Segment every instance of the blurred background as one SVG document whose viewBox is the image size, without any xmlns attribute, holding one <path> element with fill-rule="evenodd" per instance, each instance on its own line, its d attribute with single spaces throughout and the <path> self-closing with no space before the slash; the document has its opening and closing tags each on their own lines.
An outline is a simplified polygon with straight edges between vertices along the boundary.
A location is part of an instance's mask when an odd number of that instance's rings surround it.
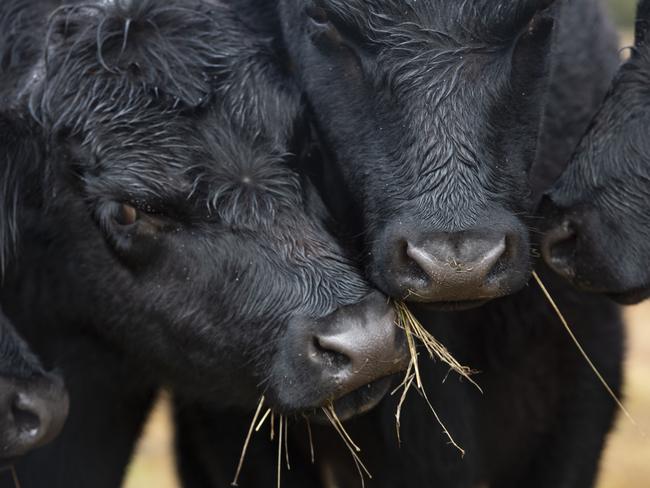
<svg viewBox="0 0 650 488">
<path fill-rule="evenodd" d="M 628 347 L 626 370 L 625 405 L 639 425 L 638 429 L 620 414 L 615 429 L 609 439 L 607 448 L 601 467 L 601 475 L 597 488 L 647 488 L 650 484 L 650 439 L 642 436 L 640 429 L 650 433 L 650 302 L 626 309 L 628 333 Z M 170 413 L 167 398 L 163 395 L 151 417 L 136 450 L 136 455 L 128 471 L 124 488 L 180 488 L 175 472 L 173 453 L 173 433 L 170 427 Z M 621 46 L 632 45 L 634 16 L 637 0 L 606 0 L 621 33 Z"/>
</svg>

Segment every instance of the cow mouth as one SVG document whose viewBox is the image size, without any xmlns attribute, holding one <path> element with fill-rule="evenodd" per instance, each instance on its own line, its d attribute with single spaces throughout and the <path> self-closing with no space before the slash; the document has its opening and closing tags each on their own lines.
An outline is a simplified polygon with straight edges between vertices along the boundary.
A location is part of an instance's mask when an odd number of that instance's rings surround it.
<svg viewBox="0 0 650 488">
<path fill-rule="evenodd" d="M 451 312 L 468 310 L 480 307 L 488 303 L 491 299 L 486 298 L 484 299 L 453 301 L 430 302 L 417 302 L 418 307 L 425 308 L 429 310 L 436 311 Z"/>
<path fill-rule="evenodd" d="M 393 382 L 391 376 L 387 376 L 365 385 L 337 399 L 331 403 L 324 405 L 319 409 L 313 410 L 307 413 L 310 418 L 319 423 L 330 424 L 328 417 L 323 410 L 331 411 L 331 407 L 340 421 L 345 421 L 357 416 L 363 415 L 376 407 L 388 393 Z"/>
</svg>

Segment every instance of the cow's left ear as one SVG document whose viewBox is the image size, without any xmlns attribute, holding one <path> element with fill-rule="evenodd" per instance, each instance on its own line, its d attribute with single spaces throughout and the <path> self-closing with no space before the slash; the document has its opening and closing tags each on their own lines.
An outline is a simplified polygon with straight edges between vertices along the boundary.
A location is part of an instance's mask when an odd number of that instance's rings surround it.
<svg viewBox="0 0 650 488">
<path fill-rule="evenodd" d="M 514 85 L 528 87 L 537 80 L 544 80 L 548 71 L 551 51 L 552 36 L 555 18 L 553 9 L 549 7 L 545 9 L 536 11 L 527 23 L 525 28 L 516 40 L 512 57 L 512 81 Z"/>
<path fill-rule="evenodd" d="M 540 130 L 542 124 L 545 95 L 550 78 L 551 56 L 554 33 L 554 16 L 551 8 L 536 13 L 528 23 L 526 28 L 517 38 L 511 52 L 510 83 L 510 99 L 498 119 L 500 123 L 507 124 L 503 133 L 509 135 L 502 143 L 510 157 L 520 162 L 524 171 L 528 171 L 535 157 Z"/>
<path fill-rule="evenodd" d="M 485 6 L 485 10 L 481 12 L 486 18 L 487 25 L 492 26 L 493 33 L 501 40 L 514 38 L 524 34 L 539 23 L 539 18 L 548 16 L 549 11 L 556 9 L 557 0 L 510 0 L 495 6 L 488 2 Z"/>
<path fill-rule="evenodd" d="M 36 190 L 28 185 L 37 186 L 42 183 L 38 178 L 31 178 L 43 161 L 44 145 L 40 129 L 36 123 L 28 116 L 11 112 L 0 112 L 0 279 L 4 273 L 18 246 L 20 223 L 20 208 L 26 195 Z"/>
</svg>

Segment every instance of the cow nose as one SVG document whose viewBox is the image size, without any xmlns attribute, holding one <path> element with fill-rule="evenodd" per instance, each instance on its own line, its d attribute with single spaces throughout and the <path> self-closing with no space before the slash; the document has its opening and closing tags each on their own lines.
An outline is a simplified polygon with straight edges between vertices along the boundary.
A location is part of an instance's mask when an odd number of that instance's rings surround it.
<svg viewBox="0 0 650 488">
<path fill-rule="evenodd" d="M 492 298 L 497 295 L 500 270 L 505 269 L 508 264 L 501 262 L 507 260 L 507 239 L 504 234 L 496 233 L 442 233 L 430 236 L 420 244 L 407 242 L 404 259 L 410 260 L 421 276 L 425 278 L 422 285 L 415 284 L 411 290 L 416 301 L 431 301 L 435 302 L 450 301 L 479 300 Z"/>
<path fill-rule="evenodd" d="M 357 303 L 342 307 L 330 314 L 318 319 L 296 317 L 290 321 L 273 369 L 270 382 L 278 386 L 272 392 L 279 407 L 288 410 L 301 410 L 324 406 L 340 400 L 349 403 L 350 415 L 366 411 L 381 400 L 390 384 L 389 376 L 406 369 L 409 361 L 408 349 L 403 331 L 395 325 L 396 316 L 392 305 L 385 296 L 377 292 L 372 292 Z"/>
<path fill-rule="evenodd" d="M 515 225 L 492 229 L 476 228 L 455 232 L 434 232 L 424 233 L 412 228 L 391 233 L 380 250 L 385 249 L 382 262 L 375 262 L 370 275 L 383 291 L 393 296 L 415 302 L 434 304 L 439 307 L 465 308 L 475 306 L 485 301 L 503 296 L 518 290 L 526 283 L 530 265 L 527 235 Z"/>
<path fill-rule="evenodd" d="M 53 440 L 61 431 L 68 413 L 69 403 L 68 396 L 60 378 L 47 376 L 34 381 L 24 382 L 3 382 L 0 386 L 3 390 L 0 407 L 0 424 L 4 425 L 4 431 L 1 435 L 3 442 L 0 448 L 0 457 L 8 458 L 21 455 L 33 449 L 41 446 Z"/>
<path fill-rule="evenodd" d="M 450 236 L 429 243 L 425 246 L 417 246 L 407 242 L 406 253 L 430 279 L 444 286 L 447 282 L 451 282 L 452 286 L 481 286 L 506 251 L 506 236 L 497 236 L 493 238 L 455 239 Z"/>
<path fill-rule="evenodd" d="M 321 371 L 323 381 L 336 384 L 336 396 L 340 397 L 372 382 L 398 372 L 406 366 L 408 357 L 403 334 L 395 324 L 395 314 L 393 309 L 382 295 L 374 293 L 360 305 L 344 309 L 335 315 L 327 325 L 314 333 L 311 340 L 307 343 L 308 357 L 313 366 Z"/>
<path fill-rule="evenodd" d="M 577 235 L 575 223 L 573 223 L 568 220 L 564 220 L 547 231 L 542 240 L 542 254 L 547 264 L 558 274 L 570 280 L 576 276 L 575 265 L 577 242 Z"/>
</svg>

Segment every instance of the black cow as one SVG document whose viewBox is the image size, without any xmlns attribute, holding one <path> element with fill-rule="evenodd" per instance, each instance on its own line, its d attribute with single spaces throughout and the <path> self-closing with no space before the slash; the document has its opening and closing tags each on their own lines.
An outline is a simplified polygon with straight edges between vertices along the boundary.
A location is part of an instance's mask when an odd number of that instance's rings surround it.
<svg viewBox="0 0 650 488">
<path fill-rule="evenodd" d="M 58 441 L 20 461 L 18 471 L 25 486 L 117 486 L 155 389 L 163 383 L 185 398 L 207 398 L 220 408 L 252 408 L 264 392 L 268 403 L 281 413 L 317 408 L 334 400 L 344 418 L 377 404 L 390 386 L 386 376 L 404 367 L 405 348 L 386 299 L 367 285 L 328 230 L 327 214 L 313 187 L 297 172 L 299 147 L 300 94 L 279 64 L 272 40 L 253 33 L 228 4 L 196 0 L 134 0 L 70 6 L 55 11 L 48 20 L 14 13 L 12 26 L 0 25 L 1 33 L 27 18 L 24 28 L 34 35 L 17 37 L 39 45 L 4 47 L 22 53 L 5 71 L 5 98 L 15 106 L 4 118 L 25 138 L 6 142 L 15 153 L 30 148 L 22 158 L 0 162 L 8 167 L 20 166 L 20 256 L 9 271 L 0 298 L 15 323 L 46 361 L 61 366 L 71 395 L 71 413 Z M 29 3 L 13 1 L 1 6 L 12 8 Z M 22 110 L 33 116 L 12 116 Z"/>
<path fill-rule="evenodd" d="M 528 287 L 513 295 L 495 300 L 484 307 L 450 314 L 413 304 L 421 320 L 462 362 L 480 370 L 477 380 L 485 392 L 481 396 L 471 385 L 446 379 L 447 367 L 423 362 L 423 376 L 432 404 L 466 453 L 462 459 L 425 406 L 417 397 L 407 403 L 402 413 L 402 447 L 398 447 L 393 418 L 399 397 L 385 400 L 374 410 L 347 423 L 373 475 L 367 487 L 434 486 L 472 488 L 483 485 L 500 488 L 531 487 L 592 487 L 605 438 L 613 422 L 615 405 L 581 357 L 538 287 Z M 294 67 L 305 83 L 325 145 L 337 156 L 362 152 L 368 159 L 343 158 L 343 177 L 354 171 L 357 178 L 348 183 L 358 202 L 385 206 L 384 219 L 398 218 L 402 207 L 394 202 L 398 194 L 406 195 L 400 202 L 408 206 L 409 180 L 418 185 L 418 175 L 405 164 L 397 178 L 386 178 L 378 152 L 390 145 L 397 156 L 405 155 L 387 126 L 375 126 L 372 117 L 386 113 L 390 96 L 372 85 L 357 91 L 360 81 L 359 64 L 374 74 L 389 65 L 372 66 L 372 45 L 368 51 L 353 50 L 359 39 L 349 24 L 336 30 L 320 17 L 323 38 L 318 38 L 327 60 L 307 66 L 297 51 L 318 49 L 309 44 L 299 46 L 294 37 L 302 34 L 303 21 L 287 21 L 286 33 L 295 56 Z M 181 472 L 188 488 L 225 486 L 234 474 L 240 447 L 252 413 L 224 412 L 195 407 L 178 411 Z M 620 393 L 623 333 L 616 307 L 595 297 L 585 296 L 574 291 L 540 266 L 538 270 L 585 348 L 614 390 Z M 300 417 L 291 419 L 289 433 L 291 471 L 284 470 L 282 487 L 326 486 L 358 487 L 358 476 L 341 443 L 330 430 L 313 425 L 317 461 L 312 467 L 306 429 Z M 552 141 L 564 124 L 568 141 L 577 136 L 603 89 L 599 81 L 598 87 L 586 82 L 576 100 L 548 100 L 547 125 L 542 136 Z M 240 483 L 242 487 L 261 486 L 274 478 L 278 447 L 258 435 L 249 452 L 249 464 Z M 538 192 L 561 166 L 569 144 L 564 140 L 540 148 L 531 183 Z M 349 213 L 333 167 L 315 168 L 324 195 L 329 197 L 340 218 L 362 229 L 364 222 Z M 443 63 L 428 70 L 409 87 L 417 97 L 430 78 L 458 81 Z M 580 57 L 601 46 L 604 58 L 593 57 L 605 63 L 604 77 L 616 62 L 614 45 L 607 33 Z M 559 70 L 568 60 L 555 61 L 556 77 L 573 81 L 589 74 Z M 526 153 L 534 153 L 534 136 L 503 142 L 506 148 L 516 141 Z M 403 10 L 421 12 L 434 2 L 401 2 Z M 386 33 L 385 42 L 401 42 L 405 51 L 421 45 Z M 345 2 L 351 8 L 358 6 L 362 23 L 366 5 L 385 5 L 387 2 Z M 368 144 L 365 138 L 374 128 L 382 128 L 387 134 Z M 434 50 L 415 58 L 414 63 L 425 71 L 427 55 L 435 56 Z M 535 78 L 537 69 L 528 65 L 521 76 Z M 593 16 L 603 24 L 599 11 L 582 10 L 580 15 Z M 553 111 L 566 111 L 569 119 L 552 120 Z M 296 4 L 286 5 L 287 15 L 303 12 Z M 499 197 L 516 200 L 507 187 Z M 543 15 L 532 25 L 541 27 L 549 19 Z M 428 201 L 434 214 L 436 193 L 432 192 Z M 363 115 L 367 128 L 352 125 Z M 507 113 L 506 103 L 493 109 L 500 114 Z M 442 23 L 443 16 L 429 15 L 428 20 Z M 451 89 L 440 97 L 462 96 Z M 470 2 L 447 3 L 450 10 Z M 430 29 L 423 29 L 422 37 L 437 35 Z M 310 90 L 321 82 L 318 97 Z M 563 16 L 562 29 L 569 29 L 567 17 Z M 324 12 L 310 9 L 310 15 L 318 17 Z M 579 113 L 571 112 L 572 103 L 578 103 Z M 585 42 L 579 30 L 575 36 L 579 43 Z M 468 117 L 468 127 L 479 125 Z M 478 81 L 490 81 L 489 72 Z M 341 134 L 346 140 L 335 139 L 334 132 Z M 274 25 L 272 12 L 266 19 Z M 417 29 L 407 22 L 403 28 Z M 461 157 L 465 146 L 458 144 Z M 486 219 L 484 225 L 498 225 Z M 376 21 L 391 21 L 385 16 Z M 333 4 L 325 0 L 319 6 Z"/>
<path fill-rule="evenodd" d="M 373 0 L 279 0 L 283 29 L 295 70 L 305 90 L 321 134 L 342 173 L 360 214 L 354 225 L 363 224 L 368 273 L 373 283 L 390 296 L 442 306 L 466 307 L 515 292 L 528 281 L 531 265 L 528 220 L 538 200 L 537 193 L 560 172 L 605 92 L 617 64 L 616 37 L 597 0 L 431 1 Z"/>
<path fill-rule="evenodd" d="M 57 375 L 45 372 L 38 360 L 29 349 L 26 343 L 20 338 L 7 318 L 0 311 L 0 469 L 3 461 L 25 454 L 30 450 L 46 444 L 56 437 L 62 428 L 66 418 L 68 409 L 68 397 L 61 378 Z"/>
<path fill-rule="evenodd" d="M 282 22 L 294 69 L 305 88 L 322 141 L 336 160 L 361 215 L 338 212 L 340 218 L 365 231 L 371 252 L 370 273 L 375 283 L 389 294 L 426 302 L 465 302 L 462 307 L 513 292 L 527 281 L 530 269 L 527 218 L 536 205 L 538 192 L 560 171 L 596 107 L 618 62 L 613 31 L 596 2 L 562 2 L 549 7 L 546 2 L 339 2 L 332 0 L 305 2 L 281 1 Z M 592 487 L 603 443 L 614 416 L 614 405 L 576 350 L 538 288 L 528 288 L 478 309 L 450 315 L 416 307 L 424 323 L 464 362 L 481 370 L 482 397 L 465 384 L 440 384 L 446 372 L 428 364 L 425 376 L 432 402 L 467 453 L 462 460 L 421 404 L 411 404 L 404 413 L 404 445 L 398 450 L 393 428 L 394 403 L 386 402 L 368 415 L 350 423 L 375 475 L 372 486 L 423 486 L 474 487 L 481 482 L 496 487 Z M 616 307 L 573 291 L 539 267 L 539 271 L 585 347 L 616 392 L 620 391 L 623 333 Z M 236 458 L 231 449 L 233 431 L 245 431 L 245 417 L 235 424 L 198 413 L 194 439 L 205 447 L 192 452 L 184 469 L 195 486 L 220 486 Z M 294 449 L 294 462 L 286 486 L 353 486 L 339 449 L 326 448 L 325 459 L 305 471 L 308 460 L 301 431 L 303 449 Z M 248 487 L 268 478 L 274 452 L 261 446 L 253 455 L 263 465 L 254 467 Z M 323 195 L 332 197 L 333 208 L 346 208 L 340 187 L 332 185 L 336 172 L 330 167 L 322 172 Z M 392 261 L 394 238 L 409 232 L 417 242 L 400 239 L 397 261 Z M 552 73 L 549 89 L 544 82 L 548 69 Z M 433 258 L 426 253 L 440 251 L 444 256 Z M 332 470 L 341 477 L 331 482 Z"/>
<path fill-rule="evenodd" d="M 61 377 L 56 374 L 46 372 L 41 363 L 15 329 L 0 309 L 0 470 L 3 463 L 47 443 L 59 435 L 68 413 L 68 396 Z M 17 229 L 20 217 L 17 185 L 23 169 L 18 165 L 0 165 L 0 282 L 13 259 L 17 243 Z M 34 148 L 31 144 L 20 144 L 26 134 L 16 130 L 16 124 L 8 124 L 0 117 L 0 161 L 19 160 L 30 157 Z"/>
<path fill-rule="evenodd" d="M 606 99 L 576 151 L 571 164 L 561 179 L 550 192 L 545 210 L 552 223 L 543 243 L 544 258 L 552 268 L 582 289 L 606 294 L 623 303 L 633 303 L 648 297 L 650 292 L 650 189 L 648 182 L 650 175 L 650 147 L 646 136 L 650 102 L 650 50 L 648 28 L 650 21 L 650 2 L 643 0 L 638 6 L 635 44 L 629 60 L 620 68 Z"/>
</svg>

